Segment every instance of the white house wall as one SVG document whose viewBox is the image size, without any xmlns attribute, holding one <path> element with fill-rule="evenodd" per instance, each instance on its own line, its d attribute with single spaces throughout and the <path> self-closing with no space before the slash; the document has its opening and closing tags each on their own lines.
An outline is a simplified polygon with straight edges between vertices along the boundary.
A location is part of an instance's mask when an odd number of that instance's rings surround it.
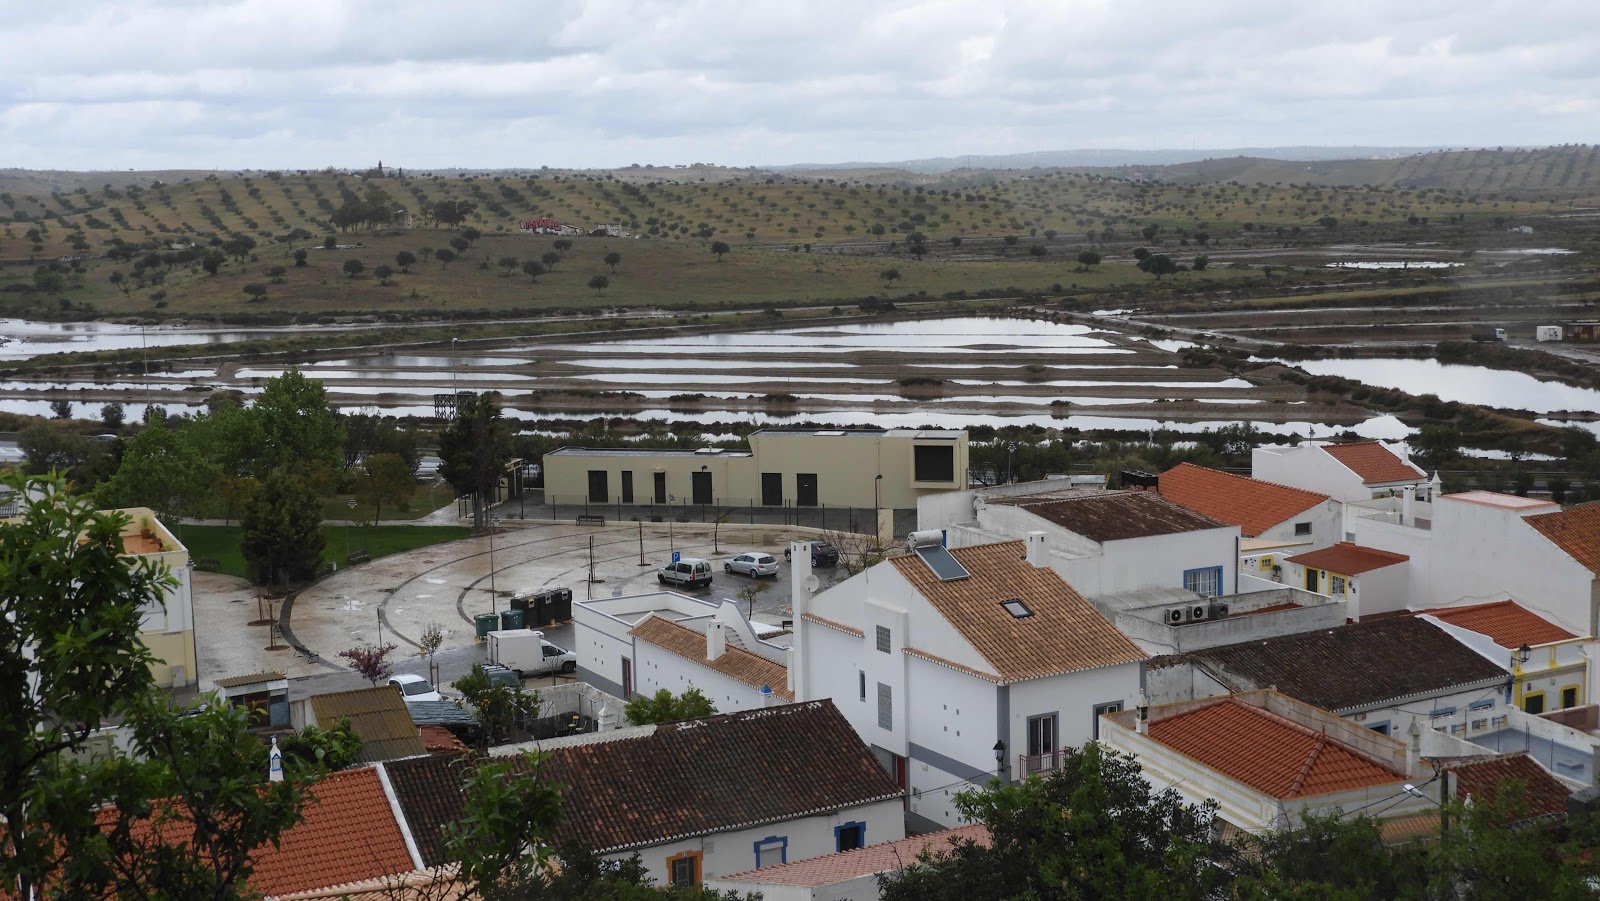
<svg viewBox="0 0 1600 901">
<path fill-rule="evenodd" d="M 1104 542 L 1100 594 L 1114 594 L 1156 588 L 1182 588 L 1185 570 L 1221 567 L 1221 595 L 1235 594 L 1239 529 L 1232 526 L 1226 528 L 1180 533 Z"/>
<path fill-rule="evenodd" d="M 574 604 L 574 651 L 578 657 L 578 674 L 579 678 L 613 695 L 627 699 L 623 690 L 622 659 L 633 657 L 633 640 L 629 634 L 632 624 Z"/>
<path fill-rule="evenodd" d="M 1435 531 L 1404 526 L 1377 519 L 1355 519 L 1352 524 L 1352 543 L 1408 556 L 1410 560 L 1400 568 L 1405 570 L 1406 594 L 1413 609 L 1441 605 L 1436 600 L 1433 585 Z M 1362 607 L 1361 615 L 1376 612 Z"/>
<path fill-rule="evenodd" d="M 1303 542 L 1306 546 L 1294 548 L 1295 553 L 1325 548 L 1342 540 L 1343 505 L 1335 500 L 1326 500 L 1313 507 L 1262 531 L 1255 537 L 1265 540 Z M 1313 527 L 1310 535 L 1296 534 L 1296 525 L 1300 523 L 1308 523 Z"/>
<path fill-rule="evenodd" d="M 775 823 L 652 846 L 637 851 L 650 877 L 660 886 L 668 883 L 667 859 L 686 852 L 702 852 L 701 877 L 706 879 L 756 868 L 755 845 L 770 837 L 788 838 L 786 863 L 837 853 L 836 827 L 857 821 L 866 824 L 864 842 L 868 844 L 904 839 L 904 820 L 901 800 L 896 799 L 850 808 L 834 813 Z M 604 855 L 607 860 L 624 861 L 636 852 L 628 851 Z"/>
<path fill-rule="evenodd" d="M 1425 606 L 1449 606 L 1464 598 L 1495 600 L 1510 596 L 1576 634 L 1590 635 L 1591 619 L 1590 598 L 1593 574 L 1522 520 L 1516 512 L 1466 501 L 1452 501 L 1447 494 L 1434 504 L 1432 594 Z"/>
<path fill-rule="evenodd" d="M 697 688 L 708 698 L 719 713 L 728 713 L 765 706 L 765 700 L 758 688 L 644 641 L 636 641 L 633 649 L 635 692 L 651 695 L 663 687 L 676 696 L 691 688 Z M 783 689 L 784 685 L 775 685 L 774 689 Z"/>
<path fill-rule="evenodd" d="M 1290 448 L 1274 446 L 1255 448 L 1252 454 L 1252 478 L 1273 482 L 1327 495 L 1335 500 L 1347 503 L 1371 499 L 1371 491 L 1356 474 L 1318 447 L 1300 445 Z"/>
</svg>

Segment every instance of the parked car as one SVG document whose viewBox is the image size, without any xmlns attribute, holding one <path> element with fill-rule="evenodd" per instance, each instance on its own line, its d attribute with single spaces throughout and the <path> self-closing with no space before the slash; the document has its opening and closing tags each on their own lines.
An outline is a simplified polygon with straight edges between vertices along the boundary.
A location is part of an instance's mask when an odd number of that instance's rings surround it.
<svg viewBox="0 0 1600 901">
<path fill-rule="evenodd" d="M 559 672 L 570 673 L 577 669 L 577 657 L 575 653 L 544 640 L 544 633 L 537 630 L 520 629 L 491 631 L 487 635 L 487 656 L 489 661 L 509 668 L 521 677 Z"/>
<path fill-rule="evenodd" d="M 712 583 L 712 570 L 709 562 L 700 558 L 683 557 L 678 562 L 669 564 L 658 571 L 658 581 L 662 584 L 674 585 L 689 588 L 709 587 Z"/>
<path fill-rule="evenodd" d="M 779 571 L 779 563 L 772 555 L 762 552 L 748 552 L 735 556 L 724 564 L 725 571 L 731 574 L 736 573 L 753 577 L 771 576 L 776 577 Z"/>
<path fill-rule="evenodd" d="M 837 565 L 839 558 L 839 553 L 836 547 L 828 543 L 819 541 L 810 543 L 811 555 L 811 562 L 813 566 L 832 566 Z M 785 548 L 785 561 L 792 560 L 792 553 L 790 548 Z"/>
<path fill-rule="evenodd" d="M 435 701 L 443 700 L 442 696 L 427 679 L 419 675 L 411 674 L 398 674 L 388 679 L 388 684 L 396 686 L 400 689 L 404 702 Z"/>
<path fill-rule="evenodd" d="M 490 681 L 490 686 L 503 686 L 514 689 L 520 688 L 522 684 L 522 679 L 517 672 L 506 666 L 495 663 L 487 663 L 482 666 L 483 671 Z"/>
</svg>

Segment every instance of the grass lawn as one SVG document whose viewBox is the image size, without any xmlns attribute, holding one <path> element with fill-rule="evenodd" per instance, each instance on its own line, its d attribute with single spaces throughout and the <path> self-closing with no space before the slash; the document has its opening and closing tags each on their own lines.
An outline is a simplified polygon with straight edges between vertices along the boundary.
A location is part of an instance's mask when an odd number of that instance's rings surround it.
<svg viewBox="0 0 1600 901">
<path fill-rule="evenodd" d="M 412 520 L 442 507 L 454 500 L 455 494 L 447 483 L 436 480 L 425 484 L 418 484 L 417 489 L 404 510 L 387 503 L 381 511 L 383 521 Z M 368 521 L 372 519 L 374 510 L 371 504 L 360 502 L 353 509 L 348 506 L 348 495 L 338 495 L 324 499 L 323 518 L 330 520 L 345 520 Z"/>
<path fill-rule="evenodd" d="M 365 551 L 374 558 L 468 537 L 470 529 L 454 526 L 369 526 L 348 528 L 349 544 L 352 551 Z M 180 540 L 186 545 L 193 560 L 216 560 L 219 564 L 217 572 L 245 577 L 245 563 L 239 549 L 243 531 L 241 526 L 215 526 L 185 525 L 178 529 Z M 346 562 L 346 528 L 339 526 L 323 526 L 321 530 L 326 540 L 323 559 L 343 566 Z"/>
</svg>

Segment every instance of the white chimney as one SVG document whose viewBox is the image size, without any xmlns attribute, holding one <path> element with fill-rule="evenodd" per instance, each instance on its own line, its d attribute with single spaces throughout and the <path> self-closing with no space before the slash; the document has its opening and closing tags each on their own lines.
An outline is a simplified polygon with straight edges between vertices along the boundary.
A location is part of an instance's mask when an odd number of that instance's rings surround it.
<svg viewBox="0 0 1600 901">
<path fill-rule="evenodd" d="M 1409 527 L 1414 525 L 1415 486 L 1407 485 L 1402 490 L 1401 499 L 1400 524 Z"/>
<path fill-rule="evenodd" d="M 272 735 L 271 740 L 271 748 L 269 754 L 269 782 L 281 782 L 284 778 L 282 758 L 282 753 L 279 749 L 277 735 Z"/>
<path fill-rule="evenodd" d="M 762 698 L 762 707 L 768 707 L 777 706 L 780 702 L 779 698 L 769 685 L 763 685 L 760 690 Z"/>
<path fill-rule="evenodd" d="M 810 600 L 814 593 L 814 586 L 811 558 L 811 541 L 790 541 L 790 558 L 791 574 L 790 578 L 791 608 L 797 622 L 806 613 L 810 611 Z"/>
<path fill-rule="evenodd" d="M 787 678 L 786 689 L 799 700 L 798 693 L 796 689 L 796 648 L 792 645 L 785 649 Z M 797 620 L 796 627 L 798 635 L 799 624 Z"/>
<path fill-rule="evenodd" d="M 603 732 L 615 730 L 619 727 L 617 714 L 607 706 L 602 706 L 599 711 L 597 716 L 598 724 L 598 731 Z"/>
<path fill-rule="evenodd" d="M 1136 729 L 1137 733 L 1143 735 L 1148 733 L 1148 699 L 1143 689 L 1141 689 L 1136 700 Z"/>
<path fill-rule="evenodd" d="M 726 651 L 726 638 L 724 630 L 724 626 L 721 622 L 713 621 L 708 623 L 706 632 L 707 640 L 706 659 L 714 661 L 720 658 Z"/>
<path fill-rule="evenodd" d="M 1032 566 L 1038 568 L 1048 568 L 1049 564 L 1047 549 L 1047 533 L 1043 531 L 1029 531 L 1026 536 L 1026 560 Z"/>
</svg>

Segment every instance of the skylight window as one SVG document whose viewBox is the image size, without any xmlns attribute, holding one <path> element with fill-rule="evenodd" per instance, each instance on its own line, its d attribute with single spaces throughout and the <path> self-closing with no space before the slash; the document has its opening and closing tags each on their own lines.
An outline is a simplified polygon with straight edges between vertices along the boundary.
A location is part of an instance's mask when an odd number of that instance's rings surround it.
<svg viewBox="0 0 1600 901">
<path fill-rule="evenodd" d="M 1002 602 L 1001 606 L 1012 616 L 1019 619 L 1029 617 L 1034 614 L 1021 599 L 1011 599 Z"/>
</svg>

